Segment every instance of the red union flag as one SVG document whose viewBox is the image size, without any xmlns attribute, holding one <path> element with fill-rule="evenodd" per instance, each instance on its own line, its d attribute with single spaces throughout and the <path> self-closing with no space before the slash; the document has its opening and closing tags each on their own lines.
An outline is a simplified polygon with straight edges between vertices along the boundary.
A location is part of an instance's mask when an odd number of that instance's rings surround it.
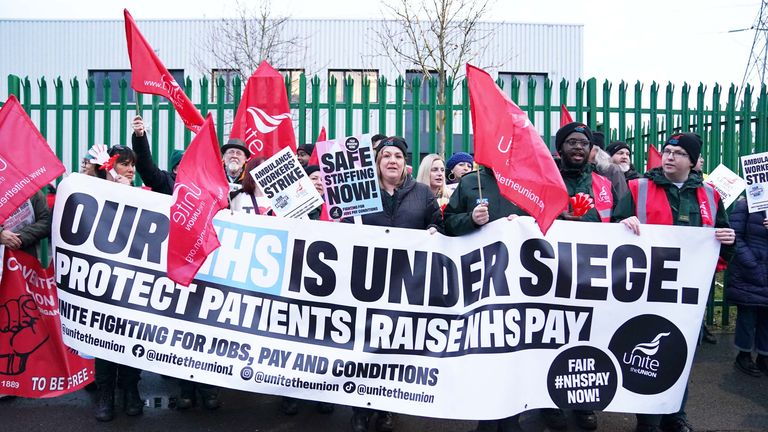
<svg viewBox="0 0 768 432">
<path fill-rule="evenodd" d="M 647 157 L 647 161 L 646 172 L 654 168 L 662 166 L 662 156 L 653 144 L 650 144 L 648 150 Z"/>
<path fill-rule="evenodd" d="M 569 196 L 558 169 L 547 147 L 523 111 L 499 89 L 490 75 L 481 69 L 467 64 L 467 79 L 469 90 L 471 114 L 474 136 L 475 161 L 493 170 L 502 195 L 535 218 L 544 234 L 561 212 L 567 208 Z"/>
<path fill-rule="evenodd" d="M 561 104 L 561 113 L 560 126 L 561 128 L 566 125 L 573 122 L 572 116 L 571 115 L 564 104 Z"/>
<path fill-rule="evenodd" d="M 168 275 L 172 280 L 183 285 L 189 285 L 209 254 L 220 246 L 212 221 L 218 211 L 227 207 L 227 196 L 229 187 L 222 167 L 218 141 L 210 113 L 199 132 L 192 141 L 178 167 L 170 214 L 169 238 L 167 259 Z"/>
<path fill-rule="evenodd" d="M 243 96 L 234 119 L 233 125 L 229 139 L 237 138 L 244 141 L 251 153 L 252 157 L 259 156 L 269 158 L 283 148 L 290 147 L 296 153 L 296 142 L 284 79 L 282 75 L 264 60 L 247 82 Z"/>
<path fill-rule="evenodd" d="M 125 27 L 128 53 L 132 70 L 131 85 L 134 90 L 138 92 L 154 94 L 167 98 L 176 110 L 187 128 L 193 132 L 197 133 L 204 121 L 202 116 L 161 61 L 155 54 L 152 48 L 140 32 L 129 12 L 124 8 Z"/>
<path fill-rule="evenodd" d="M 313 151 L 308 162 L 308 165 L 319 165 L 318 148 L 317 143 L 322 141 L 326 141 L 327 137 L 325 127 L 323 126 L 320 131 L 317 139 L 315 142 L 315 146 L 313 147 Z"/>
<path fill-rule="evenodd" d="M 0 223 L 4 222 L 20 205 L 66 170 L 14 96 L 12 94 L 0 110 L 0 176 L 3 180 L 0 184 Z"/>
<path fill-rule="evenodd" d="M 6 248 L 2 263 L 2 278 L 0 282 L 0 382 L 4 383 L 1 393 L 31 398 L 54 397 L 75 391 L 94 380 L 94 362 L 78 356 L 76 352 L 66 347 L 63 342 L 61 325 L 54 268 L 52 264 L 48 269 L 44 269 L 35 257 L 20 251 L 13 251 Z"/>
</svg>

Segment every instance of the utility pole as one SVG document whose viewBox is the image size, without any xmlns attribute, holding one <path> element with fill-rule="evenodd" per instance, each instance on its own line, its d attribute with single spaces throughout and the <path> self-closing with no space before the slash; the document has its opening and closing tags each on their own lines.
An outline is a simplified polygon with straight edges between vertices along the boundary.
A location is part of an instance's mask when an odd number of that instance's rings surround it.
<svg viewBox="0 0 768 432">
<path fill-rule="evenodd" d="M 741 99 L 742 94 L 747 84 L 753 82 L 754 78 L 758 78 L 757 85 L 764 83 L 766 78 L 766 71 L 768 64 L 768 0 L 762 0 L 759 13 L 754 23 L 751 27 L 746 29 L 732 30 L 729 32 L 737 32 L 754 30 L 755 33 L 749 58 L 744 73 L 737 100 Z"/>
</svg>

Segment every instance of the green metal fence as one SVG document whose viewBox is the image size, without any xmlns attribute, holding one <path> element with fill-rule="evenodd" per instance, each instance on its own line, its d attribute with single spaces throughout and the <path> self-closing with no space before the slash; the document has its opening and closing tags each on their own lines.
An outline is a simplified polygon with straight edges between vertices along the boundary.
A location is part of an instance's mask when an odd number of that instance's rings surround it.
<svg viewBox="0 0 768 432">
<path fill-rule="evenodd" d="M 560 105 L 565 104 L 574 118 L 606 133 L 607 139 L 626 141 L 632 148 L 634 166 L 644 167 L 648 146 L 661 144 L 671 133 L 690 131 L 702 135 L 706 172 L 722 163 L 739 173 L 739 156 L 768 150 L 768 94 L 763 84 L 756 96 L 750 85 L 741 90 L 731 83 L 726 92 L 718 83 L 710 89 L 700 83 L 695 90 L 687 83 L 677 88 L 669 82 L 662 91 L 658 82 L 647 86 L 637 82 L 631 87 L 623 81 L 615 88 L 608 80 L 599 85 L 596 79 L 578 80 L 573 86 L 564 79 L 557 85 L 548 79 L 541 90 L 532 78 L 525 84 L 514 78 L 509 88 L 503 89 L 528 115 L 546 141 L 550 141 L 559 126 Z M 322 126 L 326 126 L 329 138 L 364 133 L 381 133 L 406 137 L 412 154 L 412 165 L 417 168 L 422 153 L 432 153 L 442 147 L 446 156 L 458 151 L 472 151 L 468 89 L 465 81 L 457 82 L 448 77 L 444 101 L 438 101 L 438 79 L 414 79 L 408 82 L 400 76 L 391 83 L 383 76 L 375 84 L 376 94 L 371 93 L 371 82 L 364 78 L 357 90 L 351 77 L 340 83 L 331 76 L 323 89 L 320 78 L 301 75 L 296 84 L 286 77 L 286 87 L 296 124 L 297 143 L 313 142 Z M 129 123 L 137 108 L 129 99 L 130 86 L 123 78 L 115 84 L 106 79 L 103 83 L 104 101 L 96 102 L 96 88 L 93 80 L 70 79 L 66 84 L 60 77 L 53 80 L 53 93 L 45 77 L 38 79 L 34 87 L 29 78 L 8 75 L 8 92 L 15 94 L 59 156 L 72 169 L 77 169 L 81 150 L 97 143 L 126 145 L 130 135 Z M 243 89 L 240 76 L 229 83 L 220 78 L 213 84 L 205 77 L 195 83 L 187 76 L 184 91 L 196 104 L 204 116 L 213 113 L 220 142 L 228 131 L 226 117 L 233 118 Z M 187 147 L 192 137 L 179 121 L 171 105 L 158 96 L 138 95 L 137 101 L 149 123 L 155 126 L 149 140 L 156 163 L 161 152 L 168 156 L 176 147 Z M 716 307 L 723 307 L 723 323 L 728 324 L 729 315 L 721 300 L 715 299 L 707 310 L 710 323 Z M 438 133 L 438 113 L 445 113 L 445 133 L 443 143 Z M 119 100 L 111 101 L 112 85 L 118 85 Z M 520 100 L 521 85 L 526 85 L 526 100 Z"/>
</svg>

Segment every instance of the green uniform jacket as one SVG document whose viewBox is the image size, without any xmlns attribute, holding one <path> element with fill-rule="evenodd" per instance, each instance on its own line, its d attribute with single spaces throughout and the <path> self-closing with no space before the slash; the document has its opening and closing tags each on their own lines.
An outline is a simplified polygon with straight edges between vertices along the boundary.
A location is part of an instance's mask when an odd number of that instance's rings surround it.
<svg viewBox="0 0 768 432">
<path fill-rule="evenodd" d="M 665 190 L 671 209 L 673 221 L 673 225 L 701 227 L 702 223 L 696 189 L 703 186 L 701 175 L 692 171 L 680 189 L 665 177 L 662 168 L 655 168 L 643 175 Z M 619 221 L 632 216 L 636 216 L 636 204 L 631 193 L 628 193 L 620 200 L 613 213 L 612 221 Z M 721 200 L 718 203 L 715 224 L 715 228 L 730 228 L 727 214 Z M 730 259 L 733 252 L 733 246 L 722 245 L 720 255 L 726 260 Z"/>
<path fill-rule="evenodd" d="M 462 177 L 450 199 L 444 211 L 445 231 L 448 236 L 460 236 L 471 232 L 479 228 L 472 219 L 472 212 L 479 203 L 480 195 L 480 188 L 482 188 L 482 198 L 487 201 L 490 222 L 514 214 L 526 217 L 528 214 L 500 194 L 496 180 L 491 169 L 481 166 L 478 171 L 469 172 Z M 480 185 L 478 187 L 478 176 Z"/>
<path fill-rule="evenodd" d="M 592 173 L 595 169 L 594 165 L 589 163 L 580 169 L 566 168 L 560 159 L 556 159 L 562 177 L 566 187 L 569 197 L 573 197 L 578 193 L 585 193 L 594 199 L 592 187 Z M 592 208 L 580 220 L 584 222 L 601 222 L 599 214 L 595 208 Z M 613 199 L 613 207 L 615 210 L 616 201 L 620 195 L 612 182 L 611 192 Z M 559 219 L 565 219 L 560 216 Z"/>
</svg>

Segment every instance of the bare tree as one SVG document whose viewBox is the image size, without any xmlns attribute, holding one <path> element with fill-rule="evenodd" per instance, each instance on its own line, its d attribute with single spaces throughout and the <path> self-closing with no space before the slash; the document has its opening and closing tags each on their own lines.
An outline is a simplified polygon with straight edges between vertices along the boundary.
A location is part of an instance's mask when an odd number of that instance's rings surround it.
<svg viewBox="0 0 768 432">
<path fill-rule="evenodd" d="M 290 18 L 286 16 L 276 16 L 272 13 L 270 0 L 260 2 L 257 8 L 237 2 L 237 17 L 218 21 L 208 36 L 204 39 L 201 49 L 202 55 L 195 60 L 196 67 L 206 74 L 213 68 L 237 72 L 246 80 L 264 59 L 276 68 L 284 67 L 298 53 L 304 49 L 304 39 L 298 36 L 285 37 L 283 31 L 285 24 Z M 209 63 L 211 58 L 213 65 Z"/>
<path fill-rule="evenodd" d="M 447 77 L 455 77 L 454 85 L 458 85 L 465 64 L 475 59 L 488 45 L 492 32 L 487 26 L 484 30 L 480 25 L 482 20 L 488 12 L 490 0 L 390 0 L 383 5 L 386 20 L 376 33 L 377 43 L 381 54 L 386 55 L 398 69 L 403 66 L 421 71 L 426 79 L 436 76 L 438 83 L 437 92 L 438 104 L 445 104 L 446 85 Z M 445 134 L 445 111 L 437 111 L 436 129 L 438 136 L 438 153 L 444 156 Z"/>
</svg>

